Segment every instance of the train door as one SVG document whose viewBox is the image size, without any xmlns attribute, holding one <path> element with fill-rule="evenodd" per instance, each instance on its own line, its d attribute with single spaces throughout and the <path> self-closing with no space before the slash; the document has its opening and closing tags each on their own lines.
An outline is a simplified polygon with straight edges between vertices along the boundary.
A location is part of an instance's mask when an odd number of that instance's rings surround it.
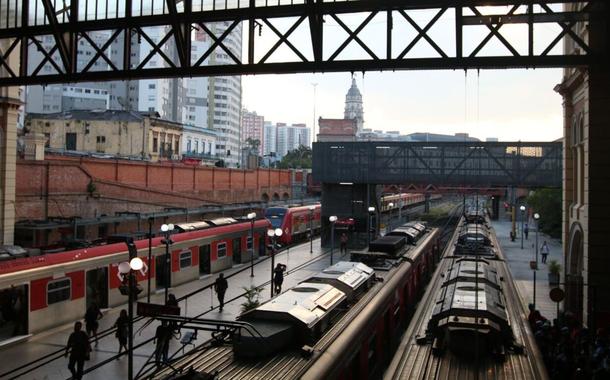
<svg viewBox="0 0 610 380">
<path fill-rule="evenodd" d="M 241 238 L 235 238 L 234 240 L 233 238 L 232 249 L 233 263 L 236 264 L 241 264 Z"/>
<path fill-rule="evenodd" d="M 155 265 L 156 271 L 155 275 L 156 281 L 156 289 L 164 289 L 170 284 L 170 280 L 169 269 L 166 264 L 166 259 L 165 255 L 160 255 L 155 257 Z"/>
<path fill-rule="evenodd" d="M 19 286 L 14 286 L 0 290 L 0 342 L 10 339 L 17 336 L 28 334 L 28 312 L 29 308 L 28 299 L 28 285 L 21 285 Z"/>
<path fill-rule="evenodd" d="M 199 274 L 202 275 L 206 275 L 211 273 L 210 246 L 211 245 L 207 244 L 199 247 Z"/>
<path fill-rule="evenodd" d="M 90 305 L 95 302 L 99 308 L 108 308 L 108 267 L 103 267 L 95 269 L 86 272 L 86 306 L 88 309 Z"/>
</svg>

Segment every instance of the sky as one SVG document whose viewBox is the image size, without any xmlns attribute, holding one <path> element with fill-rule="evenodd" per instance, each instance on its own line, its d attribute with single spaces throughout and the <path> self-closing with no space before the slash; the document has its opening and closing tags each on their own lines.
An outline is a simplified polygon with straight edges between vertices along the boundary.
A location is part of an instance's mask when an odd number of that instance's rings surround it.
<svg viewBox="0 0 610 380">
<path fill-rule="evenodd" d="M 502 141 L 550 141 L 562 137 L 562 98 L 553 89 L 562 79 L 562 69 L 513 69 L 507 70 L 406 71 L 354 73 L 363 98 L 365 128 L 388 131 L 399 131 L 403 134 L 425 132 L 450 134 L 464 132 L 481 139 L 494 136 Z M 243 76 L 243 106 L 273 122 L 304 123 L 311 127 L 314 119 L 314 83 L 316 83 L 315 109 L 316 117 L 342 118 L 346 93 L 351 84 L 352 73 L 334 73 L 330 74 L 296 74 Z M 448 54 L 454 51 L 452 13 L 448 12 L 440 18 L 439 23 L 431 28 L 430 35 Z M 377 16 L 363 31 L 361 37 L 381 57 L 385 48 L 385 21 Z M 325 58 L 348 36 L 335 21 L 327 17 L 325 21 Z M 417 33 L 406 21 L 394 16 L 394 53 L 400 52 Z M 523 54 L 527 48 L 527 29 L 525 25 L 505 25 L 500 31 Z M 535 50 L 540 51 L 561 31 L 557 24 L 545 24 L 535 28 Z M 464 31 L 464 51 L 470 52 L 487 33 L 485 26 L 474 26 Z M 256 37 L 256 57 L 261 57 L 278 38 L 264 25 L 260 37 Z M 290 38 L 290 42 L 309 52 L 308 26 L 305 21 Z M 365 58 L 367 54 L 353 41 L 337 59 L 350 59 Z M 437 57 L 430 46 L 422 38 L 409 55 L 413 57 Z M 482 50 L 480 55 L 503 55 L 507 50 L 493 37 L 488 46 Z M 423 11 L 411 15 L 422 29 L 436 12 Z M 296 60 L 295 56 L 285 45 L 269 61 Z M 343 20 L 353 31 L 366 15 L 342 16 Z M 483 13 L 503 13 L 504 7 L 489 7 Z M 278 23 L 280 30 L 285 31 L 292 23 Z M 553 49 L 552 54 L 561 53 L 561 43 Z"/>
</svg>

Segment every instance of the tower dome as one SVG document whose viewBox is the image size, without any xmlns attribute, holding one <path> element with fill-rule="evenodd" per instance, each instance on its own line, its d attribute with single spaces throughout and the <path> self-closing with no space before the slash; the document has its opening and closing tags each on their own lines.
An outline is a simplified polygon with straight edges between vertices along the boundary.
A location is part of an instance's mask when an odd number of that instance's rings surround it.
<svg viewBox="0 0 610 380">
<path fill-rule="evenodd" d="M 352 84 L 348 91 L 346 95 L 344 115 L 344 119 L 355 119 L 357 123 L 357 133 L 362 131 L 364 121 L 363 116 L 363 107 L 362 96 L 357 86 L 355 78 L 352 78 Z"/>
</svg>

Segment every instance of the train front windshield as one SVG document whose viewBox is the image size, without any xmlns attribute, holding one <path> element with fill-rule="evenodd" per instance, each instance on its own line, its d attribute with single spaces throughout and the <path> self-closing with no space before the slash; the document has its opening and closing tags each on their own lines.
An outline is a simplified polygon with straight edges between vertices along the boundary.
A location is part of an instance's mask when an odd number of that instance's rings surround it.
<svg viewBox="0 0 610 380">
<path fill-rule="evenodd" d="M 286 209 L 284 208 L 268 208 L 265 213 L 265 218 L 269 220 L 273 228 L 281 228 L 283 220 L 286 214 Z"/>
</svg>

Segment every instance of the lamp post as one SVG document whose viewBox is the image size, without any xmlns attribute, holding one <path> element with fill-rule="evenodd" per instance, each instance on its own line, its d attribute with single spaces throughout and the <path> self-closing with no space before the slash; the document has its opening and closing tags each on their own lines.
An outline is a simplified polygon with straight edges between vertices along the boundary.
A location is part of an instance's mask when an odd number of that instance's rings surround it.
<svg viewBox="0 0 610 380">
<path fill-rule="evenodd" d="M 521 216 L 521 249 L 525 248 L 524 247 L 524 219 L 526 207 L 523 205 L 520 206 Z"/>
<path fill-rule="evenodd" d="M 168 298 L 168 293 L 170 285 L 170 277 L 171 273 L 170 269 L 171 263 L 170 252 L 169 250 L 170 246 L 173 242 L 170 237 L 171 233 L 174 229 L 174 224 L 164 224 L 161 226 L 161 230 L 164 234 L 164 238 L 161 243 L 165 244 L 166 251 L 165 252 L 165 264 L 164 271 L 163 275 L 165 284 L 165 291 L 164 296 L 165 304 L 167 304 Z"/>
<path fill-rule="evenodd" d="M 539 222 L 540 214 L 535 212 L 534 217 L 534 218 L 536 222 L 536 229 L 535 250 L 535 266 L 533 269 L 533 300 L 534 310 L 536 310 L 536 280 L 538 265 L 538 240 Z"/>
<path fill-rule="evenodd" d="M 368 239 L 368 243 L 370 246 L 371 241 L 372 227 L 372 219 L 373 215 L 375 212 L 375 207 L 372 207 L 372 206 L 368 208 L 369 215 L 368 222 L 368 231 L 367 235 Z"/>
<path fill-rule="evenodd" d="M 310 216 L 309 214 L 310 234 L 310 254 L 313 253 L 313 222 L 315 207 L 316 206 L 312 205 L 310 207 L 309 205 L 309 210 Z"/>
<path fill-rule="evenodd" d="M 276 244 L 276 239 L 281 236 L 283 232 L 281 228 L 277 228 L 275 229 L 271 229 L 267 230 L 267 235 L 272 239 L 271 262 L 271 276 L 270 291 L 271 297 L 273 297 L 274 285 L 274 271 L 275 263 L 274 259 Z"/>
<path fill-rule="evenodd" d="M 334 229 L 335 223 L 337 220 L 337 216 L 330 216 L 329 219 L 329 221 L 331 225 L 331 240 L 330 259 L 330 264 L 333 265 L 333 259 L 334 239 Z"/>
<path fill-rule="evenodd" d="M 388 225 L 386 228 L 386 234 L 387 232 L 387 231 L 391 230 L 392 216 L 392 210 L 395 204 L 392 202 L 391 201 L 388 205 L 389 209 L 388 224 Z"/>
<path fill-rule="evenodd" d="M 253 212 L 247 215 L 247 218 L 250 220 L 251 224 L 250 236 L 251 242 L 250 250 L 251 262 L 251 277 L 254 277 L 253 267 L 254 263 L 253 257 L 254 253 L 254 225 L 257 214 Z"/>
<path fill-rule="evenodd" d="M 128 329 L 128 380 L 133 380 L 133 302 L 139 292 L 137 288 L 137 282 L 135 282 L 135 276 L 134 271 L 141 271 L 144 267 L 144 263 L 139 257 L 135 256 L 138 253 L 132 241 L 131 243 L 134 247 L 130 247 L 128 242 L 130 261 L 128 262 L 124 262 L 120 263 L 118 268 L 120 276 L 125 280 L 125 276 L 128 283 L 126 291 L 128 296 L 128 316 L 129 320 Z"/>
<path fill-rule="evenodd" d="M 154 217 L 149 217 L 148 220 L 149 224 L 148 237 L 148 263 L 149 267 L 151 265 L 152 255 L 152 228 L 154 220 Z M 151 274 L 149 270 L 147 278 L 147 303 L 150 303 L 151 289 Z"/>
</svg>

